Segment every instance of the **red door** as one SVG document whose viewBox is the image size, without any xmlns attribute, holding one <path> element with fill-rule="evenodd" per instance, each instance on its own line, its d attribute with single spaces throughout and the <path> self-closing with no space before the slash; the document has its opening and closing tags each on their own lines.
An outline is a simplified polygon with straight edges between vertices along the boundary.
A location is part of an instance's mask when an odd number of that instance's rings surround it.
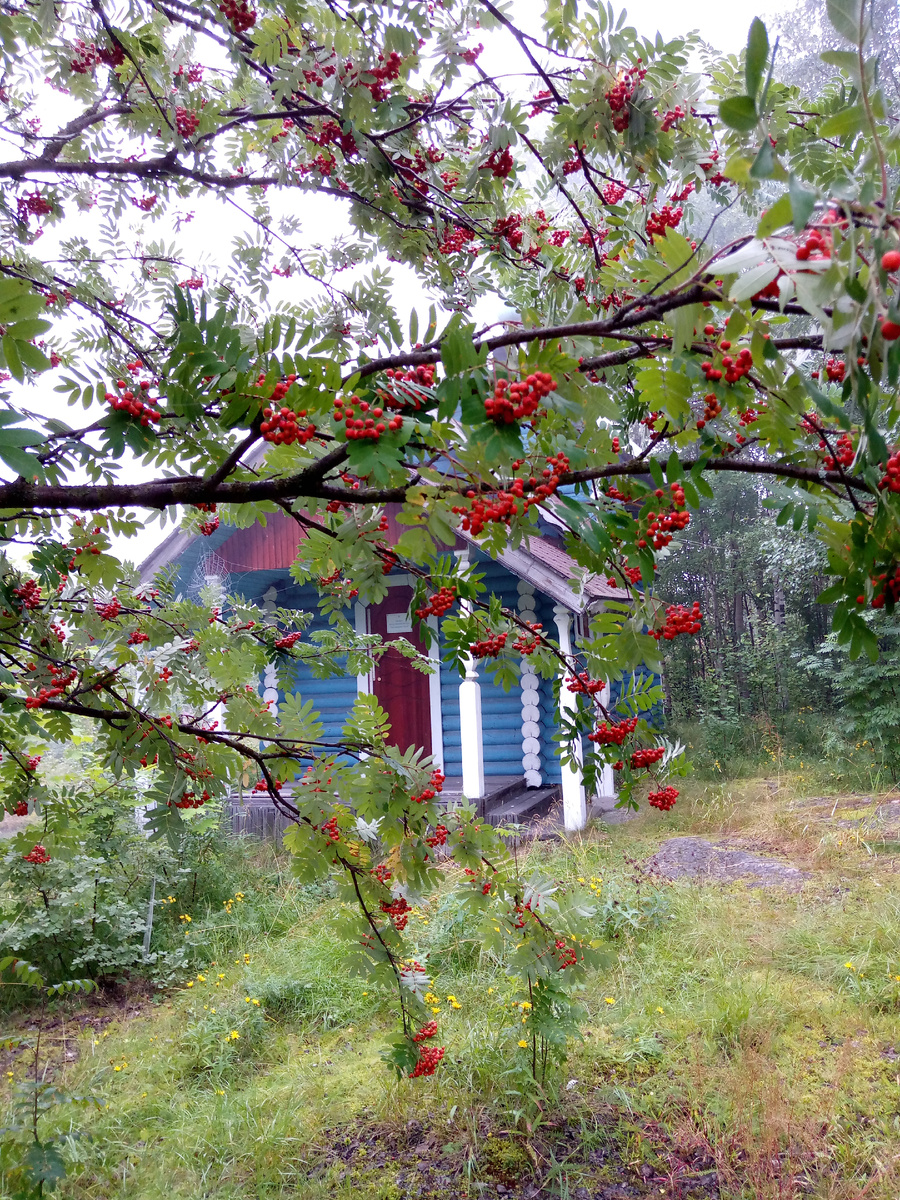
<svg viewBox="0 0 900 1200">
<path fill-rule="evenodd" d="M 427 754 L 431 753 L 430 677 L 415 668 L 411 662 L 394 649 L 389 649 L 382 657 L 375 671 L 374 695 L 391 720 L 391 741 L 403 752 L 411 746 L 419 747 Z M 393 586 L 383 602 L 369 609 L 370 632 L 388 640 L 396 640 L 402 637 L 409 641 L 421 652 L 426 653 L 426 647 L 412 627 L 408 614 L 412 591 L 409 586 Z"/>
</svg>

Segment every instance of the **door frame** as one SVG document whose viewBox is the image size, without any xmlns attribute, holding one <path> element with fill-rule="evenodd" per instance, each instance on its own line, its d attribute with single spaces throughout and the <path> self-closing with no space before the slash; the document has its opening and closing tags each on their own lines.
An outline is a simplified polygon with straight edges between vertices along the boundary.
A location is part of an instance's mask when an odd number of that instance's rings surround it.
<svg viewBox="0 0 900 1200">
<path fill-rule="evenodd" d="M 435 668 L 428 677 L 430 718 L 432 747 L 432 757 L 437 767 L 443 771 L 444 761 L 443 726 L 442 715 L 439 644 L 435 642 L 429 649 L 428 656 Z M 370 633 L 369 606 L 358 601 L 354 605 L 355 632 L 364 635 Z M 374 693 L 374 672 L 357 675 L 357 695 L 368 695 Z M 385 581 L 387 586 L 415 586 L 414 576 L 404 573 L 389 576 Z M 435 616 L 427 618 L 427 623 L 432 630 L 438 632 L 438 622 Z"/>
</svg>

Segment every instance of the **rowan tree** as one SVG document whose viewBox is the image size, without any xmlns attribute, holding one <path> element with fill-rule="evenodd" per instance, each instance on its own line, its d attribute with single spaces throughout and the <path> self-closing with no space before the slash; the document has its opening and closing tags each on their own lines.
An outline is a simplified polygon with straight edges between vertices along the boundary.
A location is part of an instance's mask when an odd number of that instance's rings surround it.
<svg viewBox="0 0 900 1200">
<path fill-rule="evenodd" d="M 635 781 L 649 780 L 651 804 L 672 806 L 671 755 L 645 722 L 649 692 L 613 712 L 599 683 L 658 660 L 660 642 L 697 632 L 703 613 L 654 596 L 655 565 L 718 474 L 737 471 L 781 482 L 793 495 L 782 516 L 818 532 L 828 549 L 837 635 L 857 654 L 877 652 L 864 609 L 894 606 L 900 591 L 900 458 L 895 397 L 900 369 L 898 139 L 870 49 L 868 0 L 828 0 L 828 15 L 843 48 L 825 56 L 835 78 L 811 100 L 779 81 L 779 59 L 757 19 L 741 59 L 714 57 L 694 39 L 646 39 L 606 6 L 550 0 L 534 33 L 490 0 L 181 3 L 93 1 L 2 10 L 3 204 L 0 213 L 0 339 L 9 385 L 0 398 L 0 513 L 7 550 L 0 567 L 0 776 L 6 808 L 40 803 L 49 834 L 28 860 L 37 872 L 70 835 L 63 802 L 42 777 L 37 750 L 88 720 L 114 776 L 152 772 L 153 822 L 174 837 L 248 767 L 292 825 L 286 840 L 308 877 L 335 870 L 357 908 L 347 927 L 370 970 L 397 983 L 404 1031 L 391 1059 L 401 1072 L 429 1074 L 440 1059 L 423 1001 L 428 971 L 410 959 L 402 938 L 409 904 L 434 884 L 436 854 L 451 853 L 485 934 L 522 981 L 530 1065 L 565 1042 L 572 987 L 592 961 L 589 902 L 543 879 L 522 879 L 501 840 L 468 809 L 440 808 L 440 775 L 419 752 L 392 748 L 383 711 L 361 697 L 338 743 L 328 743 L 303 697 L 289 697 L 275 718 L 260 700 L 258 678 L 271 663 L 286 685 L 299 658 L 321 671 L 367 671 L 384 646 L 353 631 L 343 613 L 350 590 L 375 603 L 396 564 L 416 575 L 415 614 L 440 613 L 449 660 L 480 656 L 501 681 L 513 679 L 522 655 L 579 696 L 565 739 L 586 738 L 586 773 L 616 762 L 627 804 Z M 171 579 L 147 584 L 110 552 L 110 538 L 171 514 L 202 535 L 223 519 L 243 527 L 282 509 L 304 528 L 294 577 L 317 581 L 334 624 L 324 641 L 307 637 L 303 614 L 174 599 Z M 460 527 L 493 552 L 521 540 L 544 509 L 566 524 L 573 558 L 620 589 L 571 658 L 549 635 L 500 607 L 446 550 Z M 231 253 L 205 267 L 191 257 L 191 205 L 212 206 L 235 231 Z M 311 192 L 340 205 L 347 232 L 329 247 L 305 239 L 299 217 Z M 390 288 L 390 262 L 405 263 L 435 300 L 428 318 L 400 310 Z M 501 296 L 519 317 L 479 329 L 469 313 L 479 296 Z M 46 415 L 50 387 L 86 414 L 68 421 Z M 383 542 L 384 504 L 402 505 L 400 543 Z"/>
</svg>

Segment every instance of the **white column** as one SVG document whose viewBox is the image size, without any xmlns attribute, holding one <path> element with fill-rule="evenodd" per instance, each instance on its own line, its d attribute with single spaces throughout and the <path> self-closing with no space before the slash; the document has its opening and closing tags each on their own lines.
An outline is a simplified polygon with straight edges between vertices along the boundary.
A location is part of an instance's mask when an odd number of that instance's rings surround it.
<svg viewBox="0 0 900 1200">
<path fill-rule="evenodd" d="M 432 747 L 432 758 L 437 766 L 443 771 L 444 765 L 444 757 L 441 688 L 441 672 L 438 618 L 432 615 L 427 621 L 428 626 L 434 631 L 435 638 L 428 651 L 433 669 L 429 679 L 429 694 Z"/>
<path fill-rule="evenodd" d="M 522 762 L 525 784 L 529 787 L 540 787 L 542 783 L 539 696 L 539 682 L 528 658 L 522 657 L 520 683 L 521 690 L 522 742 Z M 519 595 L 518 608 L 521 618 L 530 623 L 535 623 L 535 602 L 533 585 L 525 581 L 519 581 L 517 588 Z"/>
<path fill-rule="evenodd" d="M 468 799 L 481 799 L 485 793 L 481 690 L 474 659 L 470 654 L 466 661 L 465 677 L 459 688 L 459 697 L 463 795 Z M 468 551 L 457 552 L 461 573 L 468 569 Z M 461 609 L 467 613 L 472 610 L 467 602 L 461 601 Z"/>
<path fill-rule="evenodd" d="M 481 691 L 475 666 L 475 660 L 469 655 L 466 665 L 466 675 L 459 688 L 460 724 L 462 755 L 462 792 L 467 799 L 481 799 L 485 793 L 481 696 Z"/>
<path fill-rule="evenodd" d="M 355 632 L 359 635 L 366 635 L 368 631 L 368 615 L 367 606 L 357 601 L 354 606 L 354 624 Z M 357 696 L 369 694 L 373 691 L 371 673 L 357 675 Z"/>
<path fill-rule="evenodd" d="M 576 831 L 584 828 L 586 821 L 586 805 L 582 771 L 580 765 L 567 764 L 562 766 L 562 792 L 565 830 Z M 560 649 L 566 656 L 572 653 L 571 623 L 573 614 L 564 606 L 557 604 L 554 608 L 554 619 L 557 626 Z M 567 689 L 564 676 L 561 682 L 559 703 L 560 717 L 564 718 L 576 708 L 577 702 L 576 695 Z M 580 736 L 572 745 L 570 749 L 580 764 L 582 752 Z"/>
<path fill-rule="evenodd" d="M 598 795 L 595 802 L 601 810 L 611 810 L 617 804 L 617 795 L 615 774 L 611 764 L 607 763 L 602 766 L 599 777 Z M 606 685 L 601 697 L 608 703 L 611 694 L 609 680 L 607 680 Z"/>
</svg>

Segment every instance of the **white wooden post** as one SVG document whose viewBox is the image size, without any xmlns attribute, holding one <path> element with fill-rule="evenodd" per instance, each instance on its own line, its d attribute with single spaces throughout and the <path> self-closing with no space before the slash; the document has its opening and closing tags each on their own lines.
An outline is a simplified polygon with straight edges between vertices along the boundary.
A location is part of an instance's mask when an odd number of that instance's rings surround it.
<svg viewBox="0 0 900 1200">
<path fill-rule="evenodd" d="M 470 654 L 466 661 L 465 677 L 459 688 L 459 697 L 463 795 L 468 799 L 481 799 L 485 793 L 481 690 L 474 659 Z M 460 568 L 463 573 L 469 568 L 467 551 L 457 552 Z M 470 605 L 463 600 L 460 607 L 467 613 L 471 611 Z"/>
<path fill-rule="evenodd" d="M 601 811 L 611 811 L 617 805 L 617 795 L 615 775 L 611 764 L 605 763 L 600 772 L 598 794 L 594 802 Z M 604 700 L 608 705 L 611 692 L 609 680 L 607 680 L 605 689 L 602 694 Z"/>
<path fill-rule="evenodd" d="M 562 765 L 562 789 L 564 824 L 566 831 L 576 831 L 584 828 L 586 821 L 586 805 L 581 766 L 570 764 Z M 564 606 L 557 604 L 554 608 L 554 620 L 557 626 L 560 649 L 564 655 L 572 655 L 571 623 L 573 614 Z M 559 704 L 560 718 L 563 719 L 577 707 L 576 695 L 565 687 L 565 674 L 561 682 Z M 580 764 L 582 752 L 580 736 L 571 746 L 571 750 Z"/>
</svg>

